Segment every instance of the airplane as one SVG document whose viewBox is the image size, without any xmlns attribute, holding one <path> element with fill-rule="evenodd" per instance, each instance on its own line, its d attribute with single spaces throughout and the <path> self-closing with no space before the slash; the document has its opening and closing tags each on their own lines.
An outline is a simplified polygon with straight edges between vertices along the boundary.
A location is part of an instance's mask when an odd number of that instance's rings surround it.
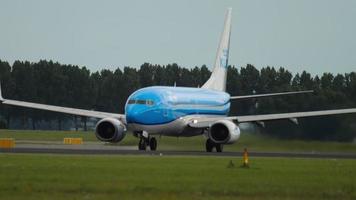
<svg viewBox="0 0 356 200">
<path fill-rule="evenodd" d="M 207 136 L 205 148 L 207 152 L 212 152 L 215 148 L 216 152 L 223 152 L 223 145 L 235 143 L 240 137 L 240 132 L 239 124 L 248 122 L 263 123 L 264 121 L 288 119 L 294 122 L 298 118 L 317 116 L 341 114 L 356 113 L 356 108 L 331 110 L 256 115 L 238 116 L 229 116 L 229 112 L 231 100 L 267 97 L 306 93 L 310 93 L 314 91 L 300 91 L 250 95 L 242 96 L 231 96 L 226 91 L 226 81 L 230 42 L 231 18 L 232 11 L 230 7 L 226 12 L 223 32 L 221 36 L 215 62 L 211 76 L 202 87 L 198 88 L 170 86 L 153 86 L 140 89 L 132 93 L 128 98 L 125 105 L 125 114 L 120 114 L 64 107 L 14 100 L 3 99 L 0 88 L 0 100 L 3 104 L 57 112 L 101 119 L 97 123 L 95 129 L 95 135 L 101 141 L 115 143 L 122 141 L 129 131 L 139 138 L 138 149 L 145 151 L 149 145 L 151 151 L 157 150 L 157 141 L 154 136 L 156 135 L 180 137 L 188 137 L 202 135 Z"/>
</svg>

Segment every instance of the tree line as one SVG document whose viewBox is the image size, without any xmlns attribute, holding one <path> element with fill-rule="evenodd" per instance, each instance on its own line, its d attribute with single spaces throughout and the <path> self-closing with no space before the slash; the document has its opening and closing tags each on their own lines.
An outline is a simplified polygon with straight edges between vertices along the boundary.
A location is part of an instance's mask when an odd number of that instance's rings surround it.
<svg viewBox="0 0 356 200">
<path fill-rule="evenodd" d="M 109 112 L 123 113 L 126 100 L 131 93 L 140 88 L 154 85 L 199 87 L 209 78 L 211 71 L 204 65 L 199 67 L 187 68 L 182 67 L 175 63 L 166 65 L 154 65 L 146 62 L 138 68 L 129 67 L 117 68 L 113 70 L 104 69 L 100 71 L 92 72 L 85 67 L 61 64 L 57 62 L 42 60 L 38 62 L 16 61 L 11 65 L 7 62 L 0 60 L 0 78 L 4 98 L 63 106 Z M 264 114 L 282 112 L 291 112 L 356 107 L 356 72 L 334 75 L 330 73 L 325 73 L 313 76 L 305 71 L 294 75 L 284 68 L 265 67 L 260 70 L 249 64 L 243 67 L 228 66 L 227 92 L 233 96 L 250 94 L 302 90 L 314 90 L 314 94 L 302 94 L 290 96 L 232 101 L 230 115 Z M 352 141 L 356 136 L 356 115 L 343 115 L 339 116 L 316 117 L 301 119 L 296 122 L 287 120 L 259 123 L 259 130 L 263 133 L 285 138 L 296 138 L 324 140 Z M 38 122 L 57 122 L 60 130 L 62 122 L 73 121 L 73 117 L 68 115 L 38 110 L 19 108 L 0 105 L 0 127 L 9 127 L 12 121 L 21 121 L 12 128 L 31 129 L 41 128 Z"/>
</svg>

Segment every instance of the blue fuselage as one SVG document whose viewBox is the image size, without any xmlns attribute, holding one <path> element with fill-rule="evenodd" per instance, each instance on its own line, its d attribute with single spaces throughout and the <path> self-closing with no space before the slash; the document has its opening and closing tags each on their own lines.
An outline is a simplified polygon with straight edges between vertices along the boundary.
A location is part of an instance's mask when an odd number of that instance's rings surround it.
<svg viewBox="0 0 356 200">
<path fill-rule="evenodd" d="M 227 115 L 230 108 L 230 97 L 229 93 L 200 88 L 174 87 L 155 86 L 153 87 L 148 87 L 138 90 L 131 95 L 126 102 L 125 109 L 126 120 L 128 124 L 153 125 L 161 125 L 169 123 L 186 116 L 191 115 Z"/>
</svg>

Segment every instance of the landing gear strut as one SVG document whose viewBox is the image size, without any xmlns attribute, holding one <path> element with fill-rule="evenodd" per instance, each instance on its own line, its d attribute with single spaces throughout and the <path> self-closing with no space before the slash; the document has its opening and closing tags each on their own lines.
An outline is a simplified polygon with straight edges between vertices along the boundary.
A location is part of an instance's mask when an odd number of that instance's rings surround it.
<svg viewBox="0 0 356 200">
<path fill-rule="evenodd" d="M 147 142 L 146 141 L 147 139 L 143 137 L 141 137 L 138 145 L 138 149 L 141 150 L 145 151 L 147 146 Z"/>
<path fill-rule="evenodd" d="M 151 151 L 156 151 L 157 147 L 157 141 L 155 137 L 149 137 L 147 133 L 143 133 L 139 136 L 140 138 L 138 146 L 138 149 L 144 151 L 146 150 L 147 146 L 149 146 Z"/>
<path fill-rule="evenodd" d="M 210 139 L 207 139 L 206 144 L 206 151 L 208 152 L 212 152 L 215 146 L 216 152 L 222 152 L 223 150 L 223 144 L 219 144 L 215 143 Z"/>
<path fill-rule="evenodd" d="M 149 144 L 151 151 L 155 151 L 157 148 L 157 140 L 153 137 L 149 139 Z"/>
</svg>

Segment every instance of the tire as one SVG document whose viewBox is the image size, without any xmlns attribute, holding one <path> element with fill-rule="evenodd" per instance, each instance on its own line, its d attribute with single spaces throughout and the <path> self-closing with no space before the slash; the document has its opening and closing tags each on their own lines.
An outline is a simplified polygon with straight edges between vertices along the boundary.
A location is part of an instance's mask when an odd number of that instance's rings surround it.
<svg viewBox="0 0 356 200">
<path fill-rule="evenodd" d="M 138 145 L 138 149 L 144 151 L 146 150 L 147 144 L 144 138 L 140 138 L 139 144 Z"/>
<path fill-rule="evenodd" d="M 218 152 L 223 152 L 223 144 L 215 144 L 216 150 Z"/>
<path fill-rule="evenodd" d="M 209 139 L 207 139 L 206 142 L 206 152 L 212 152 L 214 145 L 214 143 Z"/>
<path fill-rule="evenodd" d="M 151 151 L 156 151 L 157 147 L 157 140 L 153 137 L 149 140 L 149 144 Z"/>
</svg>

